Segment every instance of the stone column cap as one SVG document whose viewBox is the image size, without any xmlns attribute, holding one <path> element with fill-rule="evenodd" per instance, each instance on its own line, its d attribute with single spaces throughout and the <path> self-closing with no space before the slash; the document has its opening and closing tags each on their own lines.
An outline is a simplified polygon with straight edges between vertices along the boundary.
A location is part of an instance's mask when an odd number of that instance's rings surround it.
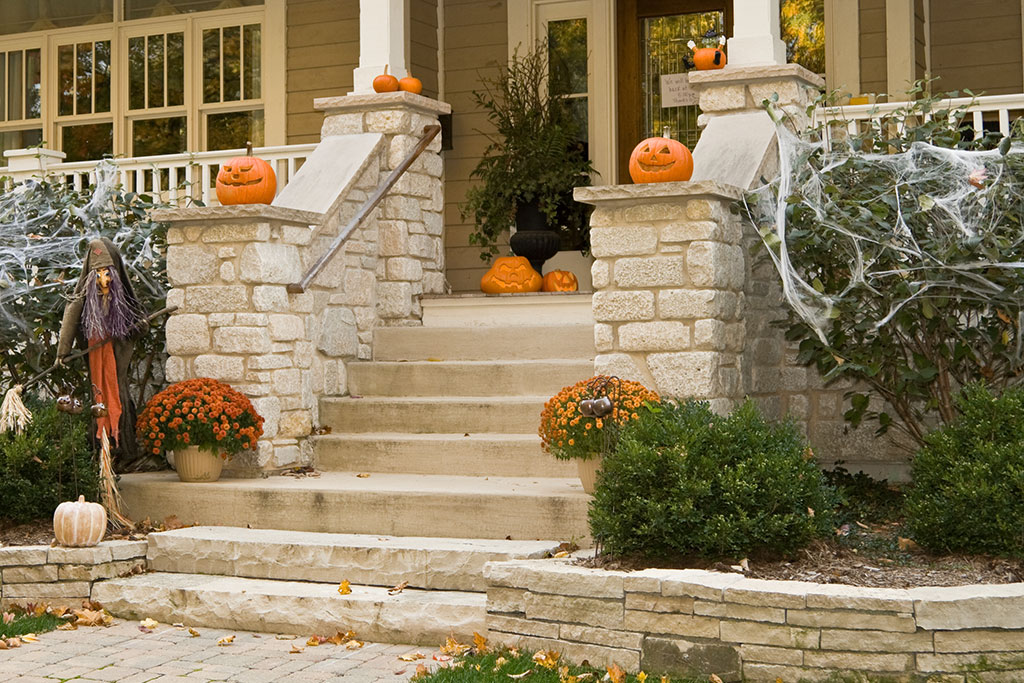
<svg viewBox="0 0 1024 683">
<path fill-rule="evenodd" d="M 597 204 L 611 202 L 669 201 L 683 198 L 712 197 L 729 200 L 736 200 L 742 197 L 744 190 L 732 185 L 709 180 L 702 181 L 688 181 L 594 186 L 578 187 L 574 189 L 574 200 L 587 204 Z"/>
<path fill-rule="evenodd" d="M 452 113 L 450 104 L 431 98 L 405 91 L 396 91 L 383 93 L 355 94 L 317 98 L 314 99 L 314 109 L 325 112 L 329 115 L 379 110 L 408 109 L 433 116 Z"/>
<path fill-rule="evenodd" d="M 717 85 L 729 85 L 745 83 L 754 83 L 762 81 L 775 81 L 783 79 L 794 79 L 801 82 L 805 85 L 816 88 L 822 88 L 826 85 L 824 79 L 798 64 L 779 65 L 727 66 L 723 69 L 703 71 L 691 71 L 688 75 L 689 83 L 696 91 Z"/>
<path fill-rule="evenodd" d="M 246 204 L 238 205 L 160 209 L 152 211 L 151 217 L 155 222 L 172 223 L 222 222 L 232 220 L 261 220 L 310 225 L 319 225 L 322 221 L 325 215 L 311 211 L 306 211 L 265 204 Z"/>
</svg>

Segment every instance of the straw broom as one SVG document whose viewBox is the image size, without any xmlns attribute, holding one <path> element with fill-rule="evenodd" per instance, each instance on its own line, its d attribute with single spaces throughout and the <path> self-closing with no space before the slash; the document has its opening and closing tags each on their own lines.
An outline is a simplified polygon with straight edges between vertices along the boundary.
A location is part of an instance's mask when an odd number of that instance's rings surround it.
<svg viewBox="0 0 1024 683">
<path fill-rule="evenodd" d="M 134 527 L 134 523 L 123 514 L 123 500 L 117 487 L 115 475 L 113 469 L 110 445 L 105 426 L 101 431 L 100 466 L 100 471 L 102 487 L 101 494 L 102 503 L 107 512 L 111 524 L 115 527 L 130 529 Z"/>
</svg>

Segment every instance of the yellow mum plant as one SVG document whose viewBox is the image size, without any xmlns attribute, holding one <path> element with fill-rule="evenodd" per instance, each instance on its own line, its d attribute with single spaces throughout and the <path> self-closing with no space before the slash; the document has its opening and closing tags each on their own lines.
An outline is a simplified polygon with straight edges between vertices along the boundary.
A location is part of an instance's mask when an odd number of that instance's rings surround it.
<svg viewBox="0 0 1024 683">
<path fill-rule="evenodd" d="M 646 403 L 655 403 L 661 401 L 659 395 L 636 382 L 600 375 L 563 388 L 546 403 L 542 412 L 539 433 L 545 450 L 560 459 L 588 459 L 605 452 L 612 447 L 611 440 L 621 427 L 630 420 L 638 419 L 638 409 Z M 581 403 L 585 400 L 593 400 L 606 395 L 612 400 L 611 412 L 602 416 L 588 416 L 581 412 Z"/>
</svg>

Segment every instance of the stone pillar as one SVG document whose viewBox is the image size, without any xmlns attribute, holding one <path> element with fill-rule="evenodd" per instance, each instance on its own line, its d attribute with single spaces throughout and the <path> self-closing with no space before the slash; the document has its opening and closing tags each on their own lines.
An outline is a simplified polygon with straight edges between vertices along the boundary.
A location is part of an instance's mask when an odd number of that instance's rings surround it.
<svg viewBox="0 0 1024 683">
<path fill-rule="evenodd" d="M 691 183 L 680 182 L 576 188 L 575 200 L 595 206 L 591 219 L 591 249 L 596 260 L 592 267 L 596 349 L 595 372 L 639 381 L 668 397 L 708 399 L 716 410 L 727 410 L 742 396 L 740 355 L 744 348 L 743 295 L 745 268 L 740 220 L 730 212 L 730 206 L 740 195 L 739 189 L 712 182 Z"/>
<path fill-rule="evenodd" d="M 444 226 L 443 161 L 440 154 L 441 140 L 438 134 L 377 208 L 376 314 L 380 325 L 419 325 L 422 314 L 419 298 L 424 294 L 440 294 L 446 291 L 444 272 Z M 385 145 L 379 168 L 379 185 L 395 169 L 416 145 L 426 126 L 438 124 L 438 115 L 451 112 L 449 104 L 407 92 L 321 98 L 315 100 L 314 107 L 326 113 L 321 137 L 363 133 L 379 133 L 385 136 Z M 360 341 L 368 350 L 373 331 L 365 334 L 360 326 Z"/>
<path fill-rule="evenodd" d="M 359 65 L 354 71 L 354 94 L 358 95 L 362 94 L 373 93 L 372 82 L 375 77 L 383 73 L 386 65 L 389 73 L 400 79 L 407 75 L 407 53 L 409 41 L 409 0 L 359 0 L 359 26 L 360 32 L 359 55 Z"/>
<path fill-rule="evenodd" d="M 3 154 L 7 161 L 6 175 L 11 176 L 16 183 L 33 177 L 41 178 L 47 175 L 47 169 L 49 165 L 61 163 L 66 157 L 65 153 L 59 151 L 43 148 L 8 150 Z"/>
<path fill-rule="evenodd" d="M 733 66 L 768 65 L 780 65 L 786 63 L 786 48 L 780 37 L 780 0 L 733 0 L 733 37 L 728 40 L 728 68 Z"/>
<path fill-rule="evenodd" d="M 312 291 L 289 295 L 285 286 L 300 280 L 308 255 L 303 253 L 323 215 L 264 205 L 240 205 L 155 211 L 153 219 L 168 223 L 167 271 L 171 286 L 166 303 L 180 307 L 166 322 L 167 380 L 173 382 L 195 377 L 209 377 L 228 383 L 249 397 L 265 420 L 264 433 L 256 453 L 242 453 L 227 464 L 228 473 L 255 476 L 260 470 L 309 463 L 313 452 L 306 442 L 317 416 L 317 400 L 325 385 L 325 363 L 316 352 L 318 333 L 323 325 L 325 302 Z M 345 325 L 334 326 L 331 340 L 340 355 L 355 357 L 358 346 L 354 317 Z"/>
</svg>

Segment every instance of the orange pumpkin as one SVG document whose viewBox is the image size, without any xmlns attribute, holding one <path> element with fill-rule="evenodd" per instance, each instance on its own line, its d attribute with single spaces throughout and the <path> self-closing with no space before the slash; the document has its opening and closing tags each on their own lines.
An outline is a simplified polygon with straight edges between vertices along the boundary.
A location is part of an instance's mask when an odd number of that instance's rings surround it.
<svg viewBox="0 0 1024 683">
<path fill-rule="evenodd" d="M 498 257 L 481 280 L 481 291 L 490 294 L 535 292 L 540 291 L 542 283 L 541 275 L 534 270 L 526 258 L 520 256 Z"/>
<path fill-rule="evenodd" d="M 720 36 L 719 43 L 719 47 L 711 48 L 698 48 L 693 41 L 689 41 L 688 45 L 693 52 L 693 59 L 696 70 L 714 70 L 721 69 L 727 64 L 727 58 L 724 50 L 723 50 L 726 40 L 724 36 Z"/>
<path fill-rule="evenodd" d="M 250 204 L 270 204 L 276 196 L 276 175 L 270 164 L 263 160 L 252 156 L 252 143 L 247 141 L 247 156 L 230 159 L 222 165 L 216 179 L 216 192 L 219 202 L 223 205 Z"/>
<path fill-rule="evenodd" d="M 417 78 L 410 76 L 406 76 L 398 81 L 399 87 L 400 90 L 410 92 L 414 94 L 421 94 L 423 89 L 422 82 Z"/>
<path fill-rule="evenodd" d="M 374 91 L 378 93 L 389 92 L 393 92 L 399 90 L 399 80 L 394 76 L 387 73 L 388 65 L 385 65 L 384 73 L 374 78 L 372 85 Z"/>
<path fill-rule="evenodd" d="M 572 272 L 560 270 L 553 270 L 544 275 L 542 285 L 542 291 L 547 292 L 565 292 L 578 291 L 578 281 L 576 277 Z"/>
<path fill-rule="evenodd" d="M 653 137 L 642 141 L 634 148 L 629 161 L 629 173 L 634 183 L 685 181 L 691 178 L 693 171 L 693 158 L 686 146 L 678 141 L 664 137 Z"/>
</svg>

